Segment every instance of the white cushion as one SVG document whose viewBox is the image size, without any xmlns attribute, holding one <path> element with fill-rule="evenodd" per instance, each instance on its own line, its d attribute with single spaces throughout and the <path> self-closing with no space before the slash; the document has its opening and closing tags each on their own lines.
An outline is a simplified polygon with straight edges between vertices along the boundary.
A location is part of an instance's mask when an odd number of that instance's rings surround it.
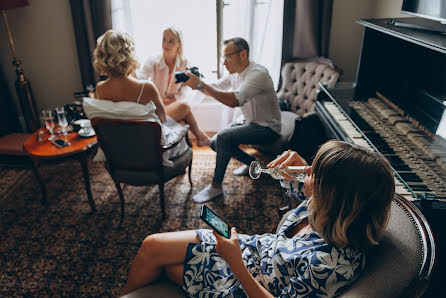
<svg viewBox="0 0 446 298">
<path fill-rule="evenodd" d="M 288 111 L 281 111 L 281 134 L 280 132 L 282 142 L 285 142 L 290 140 L 293 134 L 295 126 L 295 121 L 299 116 L 295 113 Z"/>
<path fill-rule="evenodd" d="M 280 138 L 281 142 L 285 142 L 290 140 L 294 131 L 295 125 L 295 120 L 300 116 L 296 114 L 296 113 L 288 111 L 281 111 L 281 129 Z M 244 114 L 240 114 L 233 122 L 234 123 L 242 123 L 245 119 L 243 115 Z"/>
<path fill-rule="evenodd" d="M 161 123 L 156 113 L 156 108 L 153 102 L 151 101 L 145 105 L 134 102 L 122 101 L 116 102 L 105 100 L 83 97 L 83 105 L 84 111 L 89 119 L 97 117 L 113 119 L 142 119 L 151 121 L 159 123 L 161 126 Z"/>
</svg>

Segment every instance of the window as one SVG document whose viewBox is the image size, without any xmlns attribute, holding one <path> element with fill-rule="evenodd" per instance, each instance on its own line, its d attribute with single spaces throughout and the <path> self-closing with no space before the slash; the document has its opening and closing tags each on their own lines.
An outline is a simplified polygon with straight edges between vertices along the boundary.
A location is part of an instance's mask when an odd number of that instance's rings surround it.
<svg viewBox="0 0 446 298">
<path fill-rule="evenodd" d="M 207 81 L 213 81 L 218 78 L 217 71 L 223 74 L 226 70 L 220 62 L 223 40 L 235 37 L 241 37 L 247 40 L 250 46 L 250 59 L 265 66 L 268 70 L 276 87 L 279 79 L 281 62 L 282 38 L 283 0 L 193 0 L 187 1 L 179 0 L 148 1 L 144 0 L 112 0 L 112 8 L 113 28 L 129 33 L 135 40 L 137 57 L 142 64 L 147 57 L 161 52 L 161 43 L 163 29 L 170 26 L 178 27 L 183 33 L 184 45 L 184 56 L 188 59 L 190 66 L 197 66 L 204 75 Z M 237 114 L 237 109 L 232 109 L 225 106 L 208 97 L 201 96 L 200 99 L 194 97 L 189 102 L 200 126 L 206 131 L 211 132 L 217 131 L 229 124 Z"/>
<path fill-rule="evenodd" d="M 237 36 L 241 37 L 247 40 L 250 46 L 250 58 L 267 68 L 277 88 L 280 73 L 282 49 L 283 4 L 283 0 L 224 0 L 223 27 L 223 39 L 226 39 Z"/>
<path fill-rule="evenodd" d="M 135 39 L 136 51 L 136 56 L 142 64 L 147 57 L 162 52 L 161 46 L 163 30 L 167 27 L 172 26 L 179 28 L 183 34 L 184 46 L 183 44 L 184 55 L 192 66 L 198 66 L 201 72 L 208 78 L 216 78 L 216 62 L 217 58 L 216 21 L 216 2 L 207 0 L 195 0 L 191 1 L 175 0 L 154 1 L 138 0 L 112 0 L 112 6 L 113 28 L 129 33 Z"/>
<path fill-rule="evenodd" d="M 149 56 L 161 52 L 161 38 L 163 29 L 169 26 L 175 26 L 182 30 L 184 41 L 184 55 L 192 65 L 197 65 L 206 78 L 217 79 L 217 65 L 220 56 L 217 52 L 217 31 L 217 21 L 221 24 L 222 40 L 237 36 L 245 38 L 250 45 L 251 59 L 265 66 L 269 71 L 276 86 L 278 81 L 280 69 L 282 41 L 282 30 L 283 0 L 218 0 L 214 1 L 202 0 L 185 1 L 181 0 L 147 1 L 143 0 L 112 0 L 113 28 L 129 33 L 135 40 L 137 57 L 142 62 Z M 223 6 L 223 13 L 218 12 Z M 221 15 L 223 20 L 217 20 Z M 221 64 L 220 69 L 225 70 Z"/>
</svg>

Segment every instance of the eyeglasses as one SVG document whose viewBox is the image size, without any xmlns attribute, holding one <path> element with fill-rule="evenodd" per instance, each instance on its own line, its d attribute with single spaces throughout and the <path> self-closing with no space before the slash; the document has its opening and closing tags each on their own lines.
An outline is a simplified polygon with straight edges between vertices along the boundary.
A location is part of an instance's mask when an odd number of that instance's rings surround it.
<svg viewBox="0 0 446 298">
<path fill-rule="evenodd" d="M 232 55 L 242 52 L 244 49 L 242 49 L 237 51 L 236 51 L 232 53 L 222 56 L 221 60 L 224 62 L 225 61 L 229 59 Z"/>
</svg>

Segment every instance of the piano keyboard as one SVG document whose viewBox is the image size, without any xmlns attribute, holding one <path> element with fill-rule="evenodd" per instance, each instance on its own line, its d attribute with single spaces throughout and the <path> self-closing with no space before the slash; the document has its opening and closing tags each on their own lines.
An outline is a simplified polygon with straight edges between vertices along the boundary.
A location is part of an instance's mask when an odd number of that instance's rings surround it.
<svg viewBox="0 0 446 298">
<path fill-rule="evenodd" d="M 446 199 L 446 157 L 444 148 L 434 144 L 432 140 L 416 129 L 388 105 L 378 99 L 371 99 L 367 102 L 355 101 L 349 102 L 352 109 L 351 118 L 334 102 L 323 102 L 325 108 L 353 143 L 381 153 L 385 157 L 390 161 L 395 173 L 395 192 L 410 200 L 415 200 L 426 194 L 434 194 L 440 199 Z"/>
</svg>

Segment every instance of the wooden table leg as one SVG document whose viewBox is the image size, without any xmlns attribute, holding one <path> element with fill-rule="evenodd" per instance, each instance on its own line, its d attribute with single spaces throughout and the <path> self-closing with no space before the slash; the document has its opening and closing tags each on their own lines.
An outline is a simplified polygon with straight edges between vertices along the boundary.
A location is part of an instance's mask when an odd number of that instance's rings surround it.
<svg viewBox="0 0 446 298">
<path fill-rule="evenodd" d="M 47 200 L 47 193 L 45 183 L 44 185 L 43 180 L 38 169 L 39 165 L 39 161 L 37 159 L 33 158 L 31 158 L 32 161 L 31 168 L 40 186 L 42 194 L 42 198 L 41 201 L 42 205 L 45 205 Z"/>
<path fill-rule="evenodd" d="M 78 159 L 82 167 L 85 184 L 87 193 L 88 200 L 92 210 L 94 213 L 96 210 L 95 203 L 92 196 L 90 186 L 89 174 L 88 169 L 87 155 L 86 152 L 84 152 L 79 155 L 79 159 Z"/>
</svg>

